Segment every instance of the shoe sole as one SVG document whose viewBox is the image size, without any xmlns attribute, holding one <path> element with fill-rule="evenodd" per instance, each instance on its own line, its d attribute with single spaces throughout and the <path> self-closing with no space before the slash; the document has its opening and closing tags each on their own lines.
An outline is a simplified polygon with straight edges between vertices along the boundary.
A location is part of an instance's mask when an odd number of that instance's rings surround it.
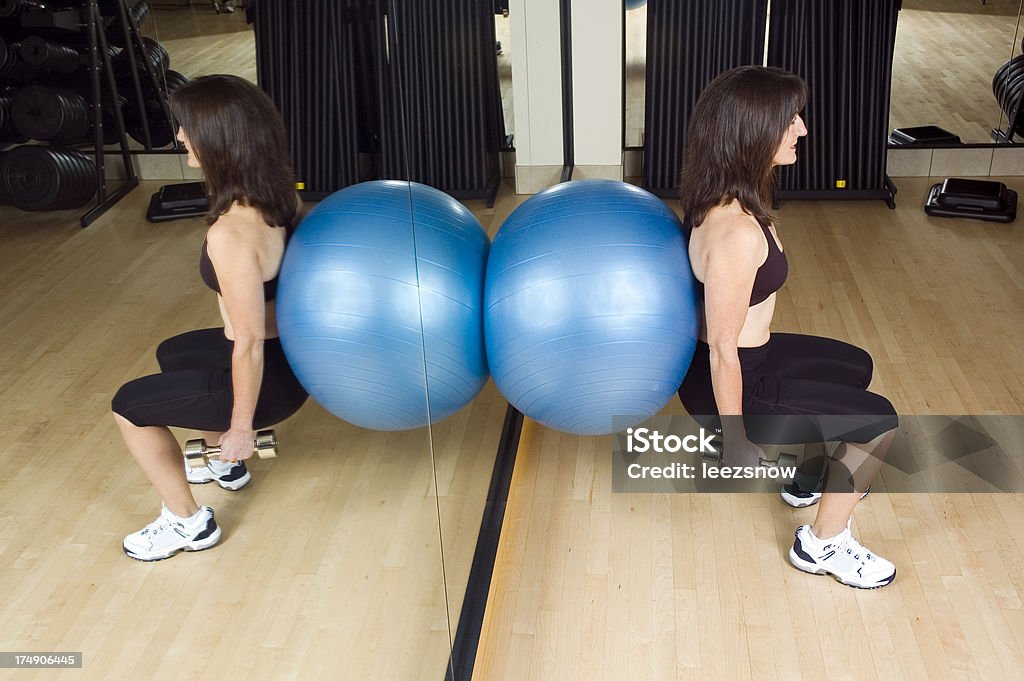
<svg viewBox="0 0 1024 681">
<path fill-rule="evenodd" d="M 780 495 L 783 501 L 788 505 L 794 508 L 805 508 L 817 504 L 820 499 L 820 495 L 809 499 L 803 499 L 790 495 L 785 492 L 780 492 Z"/>
<path fill-rule="evenodd" d="M 247 485 L 252 479 L 252 475 L 225 483 L 213 478 L 206 480 L 188 480 L 188 484 L 210 484 L 211 482 L 215 482 L 220 486 L 221 490 L 226 490 L 229 492 L 238 492 L 243 487 Z"/>
<path fill-rule="evenodd" d="M 820 567 L 813 563 L 809 563 L 800 557 L 791 546 L 789 553 L 789 561 L 792 566 L 804 572 L 811 574 L 832 576 L 835 580 L 844 585 L 855 588 L 866 590 L 871 590 L 883 587 L 891 583 L 895 579 L 896 573 L 895 569 L 891 575 L 882 582 L 869 585 L 860 584 L 845 580 L 840 576 L 826 569 Z"/>
<path fill-rule="evenodd" d="M 786 504 L 794 508 L 805 508 L 817 504 L 820 500 L 820 494 L 812 499 L 804 500 L 788 494 L 784 491 L 780 492 L 780 496 Z M 861 495 L 860 499 L 862 500 L 868 496 L 870 492 L 870 488 Z"/>
<path fill-rule="evenodd" d="M 165 555 L 154 557 L 141 557 L 130 552 L 128 548 L 122 545 L 125 555 L 134 560 L 141 562 L 156 562 L 168 559 L 183 551 L 190 552 L 194 552 L 208 549 L 217 545 L 221 538 L 221 531 L 219 527 L 211 536 L 195 544 L 177 549 Z"/>
<path fill-rule="evenodd" d="M 200 480 L 194 480 L 188 479 L 189 484 L 198 485 L 203 485 L 215 482 L 223 489 L 230 491 L 237 491 L 246 486 L 251 480 L 251 474 L 247 471 L 245 476 L 241 478 L 227 482 L 226 483 L 216 478 L 211 478 Z"/>
</svg>

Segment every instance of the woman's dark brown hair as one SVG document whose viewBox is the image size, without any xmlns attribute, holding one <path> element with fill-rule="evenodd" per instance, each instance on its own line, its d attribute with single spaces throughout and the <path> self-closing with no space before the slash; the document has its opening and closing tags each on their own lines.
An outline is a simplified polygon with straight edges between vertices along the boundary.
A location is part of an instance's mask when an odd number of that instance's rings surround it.
<svg viewBox="0 0 1024 681">
<path fill-rule="evenodd" d="M 227 75 L 209 75 L 200 77 L 176 89 L 170 100 L 172 113 L 187 135 L 190 147 L 201 164 L 210 198 L 210 210 L 205 218 L 211 224 L 235 202 L 256 208 L 269 226 L 286 226 L 295 223 L 298 204 L 284 123 L 272 100 L 258 87 L 239 77 Z"/>
<path fill-rule="evenodd" d="M 806 104 L 806 85 L 802 79 L 782 69 L 772 67 L 744 66 L 722 73 L 704 89 L 692 113 L 687 133 L 684 167 L 682 171 L 680 199 L 686 220 L 694 227 L 700 226 L 712 208 L 736 199 L 744 209 L 765 226 L 774 220 L 770 212 L 774 187 L 773 161 L 789 125 Z"/>
</svg>

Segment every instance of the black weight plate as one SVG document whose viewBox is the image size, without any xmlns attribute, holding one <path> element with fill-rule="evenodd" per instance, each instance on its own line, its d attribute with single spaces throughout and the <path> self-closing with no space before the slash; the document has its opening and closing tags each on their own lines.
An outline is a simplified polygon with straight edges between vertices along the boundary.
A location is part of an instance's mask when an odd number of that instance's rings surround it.
<svg viewBox="0 0 1024 681">
<path fill-rule="evenodd" d="M 172 94 L 180 87 L 189 83 L 190 79 L 178 72 L 173 70 L 168 70 L 165 79 L 165 90 L 168 95 Z"/>
<path fill-rule="evenodd" d="M 21 58 L 27 63 L 36 66 L 42 66 L 47 62 L 49 51 L 47 42 L 39 36 L 30 36 L 21 40 L 18 47 Z"/>
<path fill-rule="evenodd" d="M 90 106 L 82 96 L 70 91 L 64 91 L 59 94 L 64 102 L 65 120 L 58 138 L 64 145 L 80 141 L 87 135 L 91 125 Z"/>
<path fill-rule="evenodd" d="M 30 139 L 45 140 L 50 140 L 58 134 L 63 120 L 63 113 L 59 99 L 51 88 L 40 86 L 30 86 L 20 90 L 15 97 L 11 108 L 13 121 L 20 132 Z"/>
<path fill-rule="evenodd" d="M 0 205 L 10 205 L 10 197 L 4 181 L 6 162 L 7 164 L 7 154 L 0 152 Z"/>
<path fill-rule="evenodd" d="M 82 167 L 81 181 L 82 183 L 82 192 L 79 196 L 82 203 L 89 200 L 96 194 L 98 186 L 97 175 L 97 168 L 95 164 L 82 154 L 78 154 L 80 158 L 80 163 Z"/>
<path fill-rule="evenodd" d="M 87 174 L 89 167 L 94 167 L 87 157 L 80 153 L 72 150 L 64 150 L 61 154 L 61 159 L 64 170 L 62 179 L 60 195 L 56 205 L 63 209 L 76 208 L 86 203 L 95 191 L 89 188 L 91 184 Z"/>
<path fill-rule="evenodd" d="M 21 4 L 20 0 L 0 0 L 0 18 L 10 17 L 20 12 L 21 8 Z"/>
<path fill-rule="evenodd" d="M 57 166 L 60 183 L 57 196 L 47 209 L 52 210 L 58 210 L 70 207 L 68 204 L 73 202 L 71 195 L 74 191 L 74 179 L 72 174 L 73 168 L 70 160 L 62 150 L 51 148 L 54 162 Z"/>
<path fill-rule="evenodd" d="M 57 201 L 60 193 L 60 179 L 59 169 L 52 154 L 48 148 L 31 145 L 19 146 L 7 154 L 4 176 L 4 183 L 13 204 L 23 210 L 44 210 Z"/>
<path fill-rule="evenodd" d="M 1020 81 L 1012 85 L 1004 95 L 1003 99 L 1000 102 L 1000 107 L 1003 113 L 1008 114 L 1010 111 L 1018 106 L 1024 93 L 1024 79 L 1021 79 Z"/>
<path fill-rule="evenodd" d="M 71 208 L 80 205 L 84 191 L 82 179 L 82 171 L 79 163 L 75 156 L 75 152 L 65 150 L 60 153 L 60 160 L 62 171 L 62 178 L 61 191 L 57 203 L 60 208 Z"/>
</svg>

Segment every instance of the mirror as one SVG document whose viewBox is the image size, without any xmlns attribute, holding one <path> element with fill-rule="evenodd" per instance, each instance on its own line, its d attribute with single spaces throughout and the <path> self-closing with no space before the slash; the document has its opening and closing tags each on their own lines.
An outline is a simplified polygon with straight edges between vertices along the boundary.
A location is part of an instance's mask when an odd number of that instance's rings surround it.
<svg viewBox="0 0 1024 681">
<path fill-rule="evenodd" d="M 624 140 L 626 148 L 644 146 L 644 124 L 646 87 L 647 21 L 647 5 L 634 0 L 625 2 L 625 18 L 624 57 L 625 61 L 624 82 L 625 113 L 624 118 Z"/>
<path fill-rule="evenodd" d="M 994 93 L 1000 102 L 1000 120 L 997 130 L 993 132 L 993 137 L 998 142 L 1010 142 L 1021 143 L 1024 130 L 1024 118 L 1021 114 L 1021 107 L 1017 108 L 1018 113 L 1013 121 L 1008 120 L 1007 108 L 1012 114 L 1013 108 L 1012 97 L 1001 99 L 1014 91 L 1014 85 L 1020 81 L 1016 78 L 1010 77 L 993 86 Z M 1009 73 L 1009 69 L 1024 59 L 1024 15 L 1024 2 L 1022 2 L 1013 43 L 1014 47 L 1012 59 L 1004 65 Z M 1012 62 L 1015 58 L 1018 62 Z"/>
<path fill-rule="evenodd" d="M 384 403 L 399 389 L 379 368 L 393 348 L 373 342 L 359 342 L 416 313 L 413 217 L 408 185 L 394 182 L 377 205 L 381 210 L 363 218 L 352 231 L 337 231 L 343 215 L 351 220 L 353 206 L 307 201 L 307 210 L 320 207 L 302 224 L 332 230 L 324 243 L 296 234 L 289 252 L 298 247 L 334 286 L 353 286 L 356 278 L 368 283 L 361 297 L 345 294 L 344 312 L 310 307 L 305 325 L 326 329 L 360 347 L 363 360 L 350 368 L 340 342 L 321 347 L 314 333 L 302 340 L 310 345 L 306 360 L 289 359 L 301 377 L 299 362 L 321 363 L 310 374 L 329 377 L 335 396 L 315 393 L 298 414 L 276 428 L 283 442 L 280 458 L 270 469 L 254 471 L 253 503 L 271 504 L 277 510 L 261 518 L 243 518 L 233 545 L 253 557 L 244 568 L 246 581 L 278 587 L 254 590 L 237 608 L 237 618 L 273 622 L 266 657 L 299 678 L 369 677 L 402 680 L 442 680 L 451 652 L 430 428 L 425 425 L 394 430 Z M 212 2 L 194 1 L 188 6 L 152 10 L 150 32 L 168 51 L 172 68 L 191 78 L 208 73 L 230 73 L 256 82 L 256 40 L 240 0 L 234 13 L 215 13 Z M 274 3 L 285 15 L 272 17 L 314 40 L 316 24 L 342 19 L 331 2 L 297 8 Z M 402 369 L 424 365 L 423 337 L 412 323 L 403 328 Z M 302 105 L 280 107 L 287 126 L 313 125 Z M 301 78 L 329 80 L 324 59 L 309 66 Z M 244 666 L 252 657 L 250 646 L 235 646 L 224 654 Z M 424 388 L 413 386 L 405 398 L 413 410 L 426 402 Z M 342 398 L 362 390 L 361 409 L 352 411 Z M 333 250 L 344 256 L 344 263 L 314 264 Z M 403 289 L 393 295 L 381 292 L 386 279 Z M 309 49 L 294 53 L 299 62 L 316 59 Z M 405 150 L 397 144 L 390 162 L 402 163 Z M 362 84 L 371 90 L 383 88 L 382 81 Z M 370 30 L 381 30 L 385 23 L 379 16 Z M 284 513 L 294 519 L 285 525 L 278 520 Z M 286 312 L 278 309 L 283 330 Z M 343 245 L 332 249 L 331 239 Z"/>
<path fill-rule="evenodd" d="M 405 160 L 402 176 L 409 179 L 409 205 L 414 221 L 417 267 L 434 477 L 433 499 L 440 524 L 449 644 L 457 645 L 446 674 L 454 681 L 471 681 L 460 656 L 475 648 L 468 630 L 481 625 L 474 616 L 488 596 L 485 589 L 466 596 L 507 405 L 488 375 L 483 342 L 483 284 L 490 239 L 511 207 L 511 181 L 501 181 L 496 204 L 489 208 L 491 185 L 502 180 L 483 177 L 497 172 L 498 151 L 511 131 L 511 71 L 515 45 L 511 43 L 510 21 L 498 1 L 491 12 L 489 3 L 454 1 L 441 15 L 410 4 L 389 4 L 390 68 L 398 77 L 396 94 L 404 128 Z M 489 565 L 479 567 L 489 576 Z"/>
<path fill-rule="evenodd" d="M 234 0 L 237 9 L 229 14 L 225 9 L 227 0 L 193 0 L 179 6 L 160 3 L 155 7 L 150 3 L 151 10 L 142 24 L 142 33 L 163 45 L 169 56 L 169 68 L 190 77 L 206 73 L 219 73 L 236 75 L 256 82 L 255 40 L 252 25 L 247 22 L 243 0 Z M 222 8 L 220 12 L 215 11 L 214 4 Z"/>
<path fill-rule="evenodd" d="M 992 128 L 999 128 L 1005 118 L 993 94 L 992 81 L 997 69 L 1013 56 L 1020 54 L 1018 27 L 1021 3 L 1017 0 L 904 0 L 899 16 L 894 53 L 890 109 L 890 129 L 935 126 L 955 135 L 965 144 L 984 144 L 992 142 Z"/>
<path fill-rule="evenodd" d="M 514 55 L 511 37 L 511 29 L 508 11 L 508 0 L 495 0 L 495 34 L 496 40 L 495 49 L 497 57 L 499 86 L 505 125 L 506 134 L 514 140 L 514 119 L 512 69 Z"/>
</svg>

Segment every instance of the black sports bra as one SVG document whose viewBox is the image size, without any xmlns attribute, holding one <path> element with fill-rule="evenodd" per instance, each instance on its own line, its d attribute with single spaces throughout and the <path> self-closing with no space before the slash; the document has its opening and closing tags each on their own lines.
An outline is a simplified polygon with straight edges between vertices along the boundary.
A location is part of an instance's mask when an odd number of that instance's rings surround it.
<svg viewBox="0 0 1024 681">
<path fill-rule="evenodd" d="M 784 252 L 780 250 L 769 228 L 762 224 L 762 230 L 768 243 L 768 254 L 766 260 L 758 269 L 756 273 L 751 293 L 750 306 L 759 304 L 781 288 L 788 275 L 788 261 Z"/>
<path fill-rule="evenodd" d="M 788 275 L 788 261 L 784 252 L 780 250 L 768 226 L 761 224 L 761 228 L 768 244 L 768 254 L 766 260 L 757 270 L 751 292 L 749 306 L 754 306 L 764 301 L 773 293 L 781 288 Z M 698 285 L 703 295 L 704 283 L 697 281 Z M 687 226 L 692 232 L 692 227 Z"/>
<path fill-rule="evenodd" d="M 202 279 L 208 287 L 219 294 L 221 293 L 219 283 L 215 269 L 211 260 L 208 254 L 208 247 L 207 242 L 204 238 L 204 240 L 199 261 L 199 272 Z M 263 282 L 264 296 L 264 301 L 268 302 L 275 299 L 279 277 L 277 274 L 273 279 Z M 286 227 L 286 239 L 285 243 L 286 247 L 291 235 L 292 230 Z"/>
</svg>

